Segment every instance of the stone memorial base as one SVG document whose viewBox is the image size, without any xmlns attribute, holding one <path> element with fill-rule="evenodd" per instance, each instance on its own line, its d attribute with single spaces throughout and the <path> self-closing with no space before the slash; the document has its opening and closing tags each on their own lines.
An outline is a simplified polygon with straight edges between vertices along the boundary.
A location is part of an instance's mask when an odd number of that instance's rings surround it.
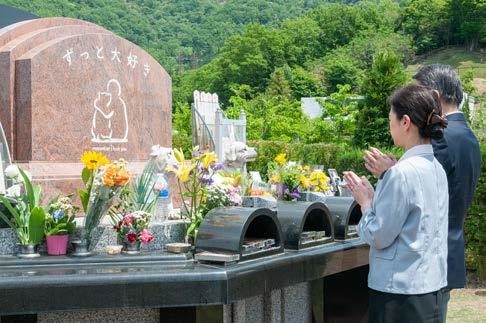
<svg viewBox="0 0 486 323">
<path fill-rule="evenodd" d="M 185 228 L 182 220 L 174 220 L 158 224 L 150 225 L 148 229 L 153 233 L 154 239 L 150 244 L 142 244 L 142 250 L 150 251 L 163 249 L 166 243 L 175 242 L 183 242 Z M 90 248 L 91 251 L 102 254 L 107 253 L 107 246 L 116 245 L 117 241 L 116 233 L 110 224 L 104 224 L 95 229 L 92 235 L 92 244 Z M 5 255 L 16 254 L 21 251 L 16 236 L 13 230 L 9 228 L 0 229 L 0 255 Z M 39 246 L 39 251 L 42 253 L 46 253 L 46 246 L 44 244 Z M 80 228 L 78 226 L 77 231 L 79 232 Z"/>
</svg>

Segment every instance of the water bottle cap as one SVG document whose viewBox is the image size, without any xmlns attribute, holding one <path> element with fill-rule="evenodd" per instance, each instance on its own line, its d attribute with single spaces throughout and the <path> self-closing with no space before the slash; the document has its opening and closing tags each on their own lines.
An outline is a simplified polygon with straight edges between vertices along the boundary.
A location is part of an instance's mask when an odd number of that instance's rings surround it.
<svg viewBox="0 0 486 323">
<path fill-rule="evenodd" d="M 170 197 L 169 196 L 169 190 L 166 188 L 162 189 L 159 193 L 159 197 L 166 198 Z"/>
</svg>

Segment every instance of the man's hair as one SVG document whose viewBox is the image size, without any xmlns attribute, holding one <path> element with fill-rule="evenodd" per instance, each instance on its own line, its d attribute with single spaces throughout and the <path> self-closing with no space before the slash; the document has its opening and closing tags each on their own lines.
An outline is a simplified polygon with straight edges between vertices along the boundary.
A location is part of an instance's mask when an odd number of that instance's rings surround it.
<svg viewBox="0 0 486 323">
<path fill-rule="evenodd" d="M 413 77 L 421 85 L 437 90 L 444 101 L 448 103 L 455 104 L 458 108 L 461 103 L 463 98 L 463 92 L 460 80 L 457 73 L 451 66 L 443 64 L 431 64 L 421 67 Z"/>
</svg>

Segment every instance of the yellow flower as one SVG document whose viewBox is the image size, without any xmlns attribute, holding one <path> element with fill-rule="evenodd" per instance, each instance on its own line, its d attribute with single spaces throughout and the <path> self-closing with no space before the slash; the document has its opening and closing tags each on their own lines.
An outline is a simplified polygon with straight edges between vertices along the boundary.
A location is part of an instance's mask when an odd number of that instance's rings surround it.
<svg viewBox="0 0 486 323">
<path fill-rule="evenodd" d="M 234 186 L 235 187 L 239 186 L 241 181 L 241 175 L 235 175 L 237 176 L 233 176 L 229 177 L 230 181 L 229 180 L 230 185 Z"/>
<path fill-rule="evenodd" d="M 319 190 L 322 191 L 329 191 L 330 189 L 330 187 L 326 184 L 322 184 L 324 185 L 319 186 Z"/>
<path fill-rule="evenodd" d="M 270 177 L 271 182 L 275 183 L 279 183 L 281 180 L 281 179 L 280 175 L 276 174 L 273 174 L 271 178 Z"/>
<path fill-rule="evenodd" d="M 286 154 L 284 153 L 280 153 L 282 154 L 278 154 L 275 158 L 276 159 L 274 159 L 276 163 L 280 165 L 284 165 L 286 162 Z"/>
<path fill-rule="evenodd" d="M 215 162 L 217 158 L 215 152 L 206 152 L 205 154 L 204 152 L 203 162 L 203 166 L 206 170 L 210 165 L 211 163 Z"/>
<path fill-rule="evenodd" d="M 176 167 L 170 166 L 166 169 L 169 171 L 175 173 L 178 178 L 180 182 L 184 182 L 188 181 L 190 173 L 195 167 L 195 165 L 193 164 L 182 163 Z"/>
<path fill-rule="evenodd" d="M 305 172 L 306 170 L 306 172 L 310 171 L 310 166 L 309 165 L 305 165 L 303 168 Z"/>
<path fill-rule="evenodd" d="M 311 184 L 309 180 L 306 176 L 302 175 L 300 179 L 300 182 L 301 186 L 305 188 L 305 189 L 309 189 L 309 188 Z"/>
<path fill-rule="evenodd" d="M 174 156 L 176 160 L 180 163 L 183 163 L 185 160 L 184 153 L 183 155 L 182 149 L 180 149 L 174 148 L 173 151 Z"/>
<path fill-rule="evenodd" d="M 89 169 L 94 171 L 95 170 L 99 168 L 99 167 L 107 164 L 111 162 L 109 160 L 104 154 L 94 151 L 86 151 L 81 155 L 81 160 L 85 166 Z"/>
</svg>

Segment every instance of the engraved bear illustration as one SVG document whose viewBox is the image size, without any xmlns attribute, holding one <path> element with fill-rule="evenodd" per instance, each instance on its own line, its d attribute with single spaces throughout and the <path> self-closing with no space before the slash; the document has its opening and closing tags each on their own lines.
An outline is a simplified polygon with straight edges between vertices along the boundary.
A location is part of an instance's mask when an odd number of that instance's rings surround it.
<svg viewBox="0 0 486 323">
<path fill-rule="evenodd" d="M 120 84 L 117 80 L 113 79 L 107 82 L 106 92 L 98 92 L 98 96 L 94 101 L 94 112 L 91 131 L 93 142 L 116 143 L 127 142 L 128 130 L 128 122 L 126 105 L 121 96 L 121 88 Z"/>
</svg>

